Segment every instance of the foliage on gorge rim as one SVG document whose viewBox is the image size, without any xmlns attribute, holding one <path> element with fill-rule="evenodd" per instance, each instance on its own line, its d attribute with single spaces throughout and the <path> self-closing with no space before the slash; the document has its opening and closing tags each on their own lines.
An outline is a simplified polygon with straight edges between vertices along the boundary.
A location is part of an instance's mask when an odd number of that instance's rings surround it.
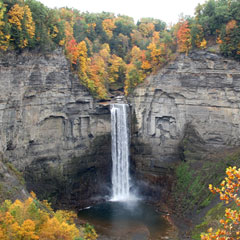
<svg viewBox="0 0 240 240">
<path fill-rule="evenodd" d="M 210 183 L 209 187 L 210 191 L 214 194 L 218 193 L 220 196 L 220 200 L 224 201 L 226 205 L 232 202 L 234 203 L 234 208 L 227 207 L 225 210 L 225 214 L 224 218 L 220 219 L 219 222 L 220 223 L 217 229 L 213 229 L 212 227 L 208 229 L 208 233 L 201 233 L 201 239 L 204 240 L 218 239 L 225 240 L 233 240 L 240 239 L 240 230 L 239 226 L 240 222 L 240 208 L 239 210 L 240 202 L 239 192 L 240 182 L 240 168 L 238 169 L 235 167 L 230 167 L 226 169 L 226 173 L 227 177 L 221 182 L 220 187 L 213 187 Z"/>
<path fill-rule="evenodd" d="M 10 240 L 14 239 L 18 240 L 35 240 L 39 239 L 46 240 L 85 240 L 93 240 L 97 239 L 97 235 L 94 229 L 91 225 L 87 224 L 79 229 L 75 226 L 74 220 L 77 216 L 74 212 L 62 210 L 53 211 L 50 205 L 47 201 L 39 201 L 33 192 L 31 197 L 24 201 L 17 200 L 13 203 L 8 200 L 1 204 L 0 209 L 0 239 Z"/>
<path fill-rule="evenodd" d="M 4 51 L 14 49 L 20 52 L 24 49 L 38 49 L 42 51 L 50 51 L 58 46 L 62 46 L 71 65 L 72 71 L 79 76 L 80 81 L 98 98 L 105 99 L 109 97 L 110 88 L 124 89 L 126 96 L 150 74 L 155 72 L 173 58 L 176 52 L 188 53 L 193 48 L 203 49 L 207 47 L 208 42 L 217 42 L 220 46 L 221 53 L 225 56 L 240 60 L 240 4 L 238 0 L 210 0 L 203 4 L 196 7 L 195 17 L 186 17 L 170 28 L 167 28 L 165 23 L 158 19 L 144 18 L 135 24 L 131 17 L 104 12 L 100 13 L 83 13 L 75 9 L 64 8 L 51 10 L 36 0 L 2 0 L 0 4 L 0 50 Z"/>
</svg>

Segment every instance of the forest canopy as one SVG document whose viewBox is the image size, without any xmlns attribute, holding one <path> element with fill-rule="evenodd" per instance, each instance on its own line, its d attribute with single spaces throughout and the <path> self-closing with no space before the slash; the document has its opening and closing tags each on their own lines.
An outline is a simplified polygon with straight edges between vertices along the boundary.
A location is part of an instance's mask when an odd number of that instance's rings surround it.
<svg viewBox="0 0 240 240">
<path fill-rule="evenodd" d="M 36 0 L 2 0 L 0 4 L 0 51 L 14 50 L 20 52 L 24 49 L 37 50 L 42 52 L 51 51 L 59 46 L 63 48 L 70 62 L 72 71 L 78 76 L 80 80 L 97 98 L 104 99 L 109 98 L 109 90 L 124 90 L 126 96 L 150 74 L 155 72 L 176 56 L 177 52 L 187 53 L 194 48 L 204 49 L 210 44 L 218 44 L 222 55 L 240 60 L 240 2 L 236 0 L 210 0 L 203 4 L 196 7 L 195 16 L 191 17 L 184 17 L 176 24 L 168 28 L 162 20 L 150 18 L 142 18 L 135 24 L 133 18 L 123 15 L 116 15 L 107 12 L 97 13 L 90 13 L 68 8 L 50 9 Z"/>
</svg>

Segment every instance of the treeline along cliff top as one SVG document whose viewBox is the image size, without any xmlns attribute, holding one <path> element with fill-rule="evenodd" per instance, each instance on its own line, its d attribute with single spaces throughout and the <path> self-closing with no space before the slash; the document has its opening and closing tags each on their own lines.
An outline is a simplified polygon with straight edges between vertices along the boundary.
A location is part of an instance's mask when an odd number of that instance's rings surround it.
<svg viewBox="0 0 240 240">
<path fill-rule="evenodd" d="M 109 91 L 118 90 L 123 91 L 128 94 L 150 74 L 155 72 L 169 61 L 174 58 L 177 52 L 183 52 L 187 54 L 193 48 L 203 48 L 218 44 L 222 55 L 240 60 L 240 0 L 209 0 L 204 4 L 196 6 L 194 17 L 184 17 L 176 24 L 168 28 L 162 20 L 150 18 L 143 18 L 135 24 L 133 18 L 122 15 L 117 16 L 112 13 L 105 12 L 99 13 L 90 13 L 68 8 L 50 9 L 36 0 L 2 0 L 0 4 L 0 52 L 13 50 L 21 52 L 25 49 L 48 52 L 60 46 L 64 49 L 66 56 L 70 62 L 72 71 L 79 76 L 80 81 L 90 90 L 95 97 L 106 100 L 110 95 Z"/>
</svg>

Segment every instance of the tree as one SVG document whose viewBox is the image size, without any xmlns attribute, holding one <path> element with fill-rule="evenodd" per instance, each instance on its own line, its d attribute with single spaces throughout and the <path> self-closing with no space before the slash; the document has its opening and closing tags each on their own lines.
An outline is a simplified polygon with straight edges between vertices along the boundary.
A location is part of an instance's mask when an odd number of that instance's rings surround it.
<svg viewBox="0 0 240 240">
<path fill-rule="evenodd" d="M 29 43 L 33 38 L 35 34 L 35 24 L 32 18 L 32 14 L 30 8 L 26 5 L 20 6 L 19 4 L 15 4 L 10 10 L 8 13 L 9 17 L 8 21 L 11 25 L 12 37 L 13 35 L 13 40 L 18 48 L 23 48 L 27 47 Z"/>
<path fill-rule="evenodd" d="M 8 23 L 5 18 L 6 9 L 6 5 L 1 2 L 0 3 L 0 50 L 2 50 L 6 51 L 8 49 L 10 40 L 10 35 L 8 27 Z"/>
<path fill-rule="evenodd" d="M 229 57 L 233 57 L 236 59 L 240 60 L 240 21 L 239 24 L 236 20 L 232 20 L 227 23 L 225 28 L 223 29 L 222 30 L 220 36 L 221 41 L 220 48 L 223 55 Z"/>
<path fill-rule="evenodd" d="M 226 169 L 226 173 L 227 177 L 221 182 L 220 187 L 213 187 L 210 183 L 209 187 L 210 191 L 214 194 L 218 193 L 221 200 L 228 204 L 232 201 L 237 207 L 233 209 L 229 207 L 225 209 L 225 217 L 220 220 L 220 225 L 219 229 L 213 230 L 211 227 L 208 231 L 208 233 L 201 233 L 201 239 L 204 240 L 220 239 L 223 240 L 233 240 L 240 239 L 240 208 L 239 210 L 240 202 L 239 190 L 240 184 L 240 168 L 238 169 L 235 167 L 230 167 Z"/>
<path fill-rule="evenodd" d="M 113 54 L 110 59 L 109 62 L 110 66 L 108 68 L 109 76 L 108 78 L 110 83 L 116 82 L 119 81 L 119 82 L 122 81 L 121 77 L 124 73 L 125 69 L 125 64 L 122 58 L 117 56 L 118 55 Z"/>
<path fill-rule="evenodd" d="M 10 200 L 5 200 L 5 202 L 0 205 L 0 239 L 7 240 L 50 240 L 65 240 L 86 239 L 97 240 L 97 235 L 93 227 L 87 224 L 86 226 L 82 226 L 80 230 L 79 230 L 74 223 L 74 219 L 78 216 L 75 213 L 68 211 L 59 210 L 55 212 L 47 201 L 39 201 L 34 193 L 30 193 L 33 195 L 24 201 L 16 200 L 13 204 Z"/>
<path fill-rule="evenodd" d="M 191 33 L 188 23 L 188 21 L 184 21 L 179 23 L 180 26 L 177 32 L 177 36 L 178 52 L 186 52 L 187 55 L 191 47 Z"/>
<path fill-rule="evenodd" d="M 111 39 L 113 35 L 113 31 L 116 27 L 113 19 L 105 19 L 102 21 L 102 25 L 103 29 L 105 32 L 108 38 Z"/>
<path fill-rule="evenodd" d="M 87 47 L 85 41 L 81 41 L 83 42 L 78 43 L 77 48 L 77 52 L 78 70 L 78 74 L 80 78 L 83 82 L 86 82 L 88 78 L 87 75 L 88 62 Z"/>
</svg>

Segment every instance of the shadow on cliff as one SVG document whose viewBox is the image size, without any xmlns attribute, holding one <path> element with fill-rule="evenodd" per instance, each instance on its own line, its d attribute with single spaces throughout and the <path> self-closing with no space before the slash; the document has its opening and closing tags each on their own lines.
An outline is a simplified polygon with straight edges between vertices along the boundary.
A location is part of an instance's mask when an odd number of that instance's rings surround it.
<svg viewBox="0 0 240 240">
<path fill-rule="evenodd" d="M 26 180 L 27 189 L 30 191 L 34 191 L 40 199 L 45 199 L 50 200 L 54 207 L 81 208 L 91 205 L 97 202 L 102 201 L 110 195 L 111 177 L 111 154 L 110 135 L 103 135 L 95 138 L 91 143 L 90 147 L 83 155 L 69 159 L 69 161 L 63 164 L 57 158 L 38 158 L 28 166 L 24 172 L 24 176 Z"/>
</svg>

